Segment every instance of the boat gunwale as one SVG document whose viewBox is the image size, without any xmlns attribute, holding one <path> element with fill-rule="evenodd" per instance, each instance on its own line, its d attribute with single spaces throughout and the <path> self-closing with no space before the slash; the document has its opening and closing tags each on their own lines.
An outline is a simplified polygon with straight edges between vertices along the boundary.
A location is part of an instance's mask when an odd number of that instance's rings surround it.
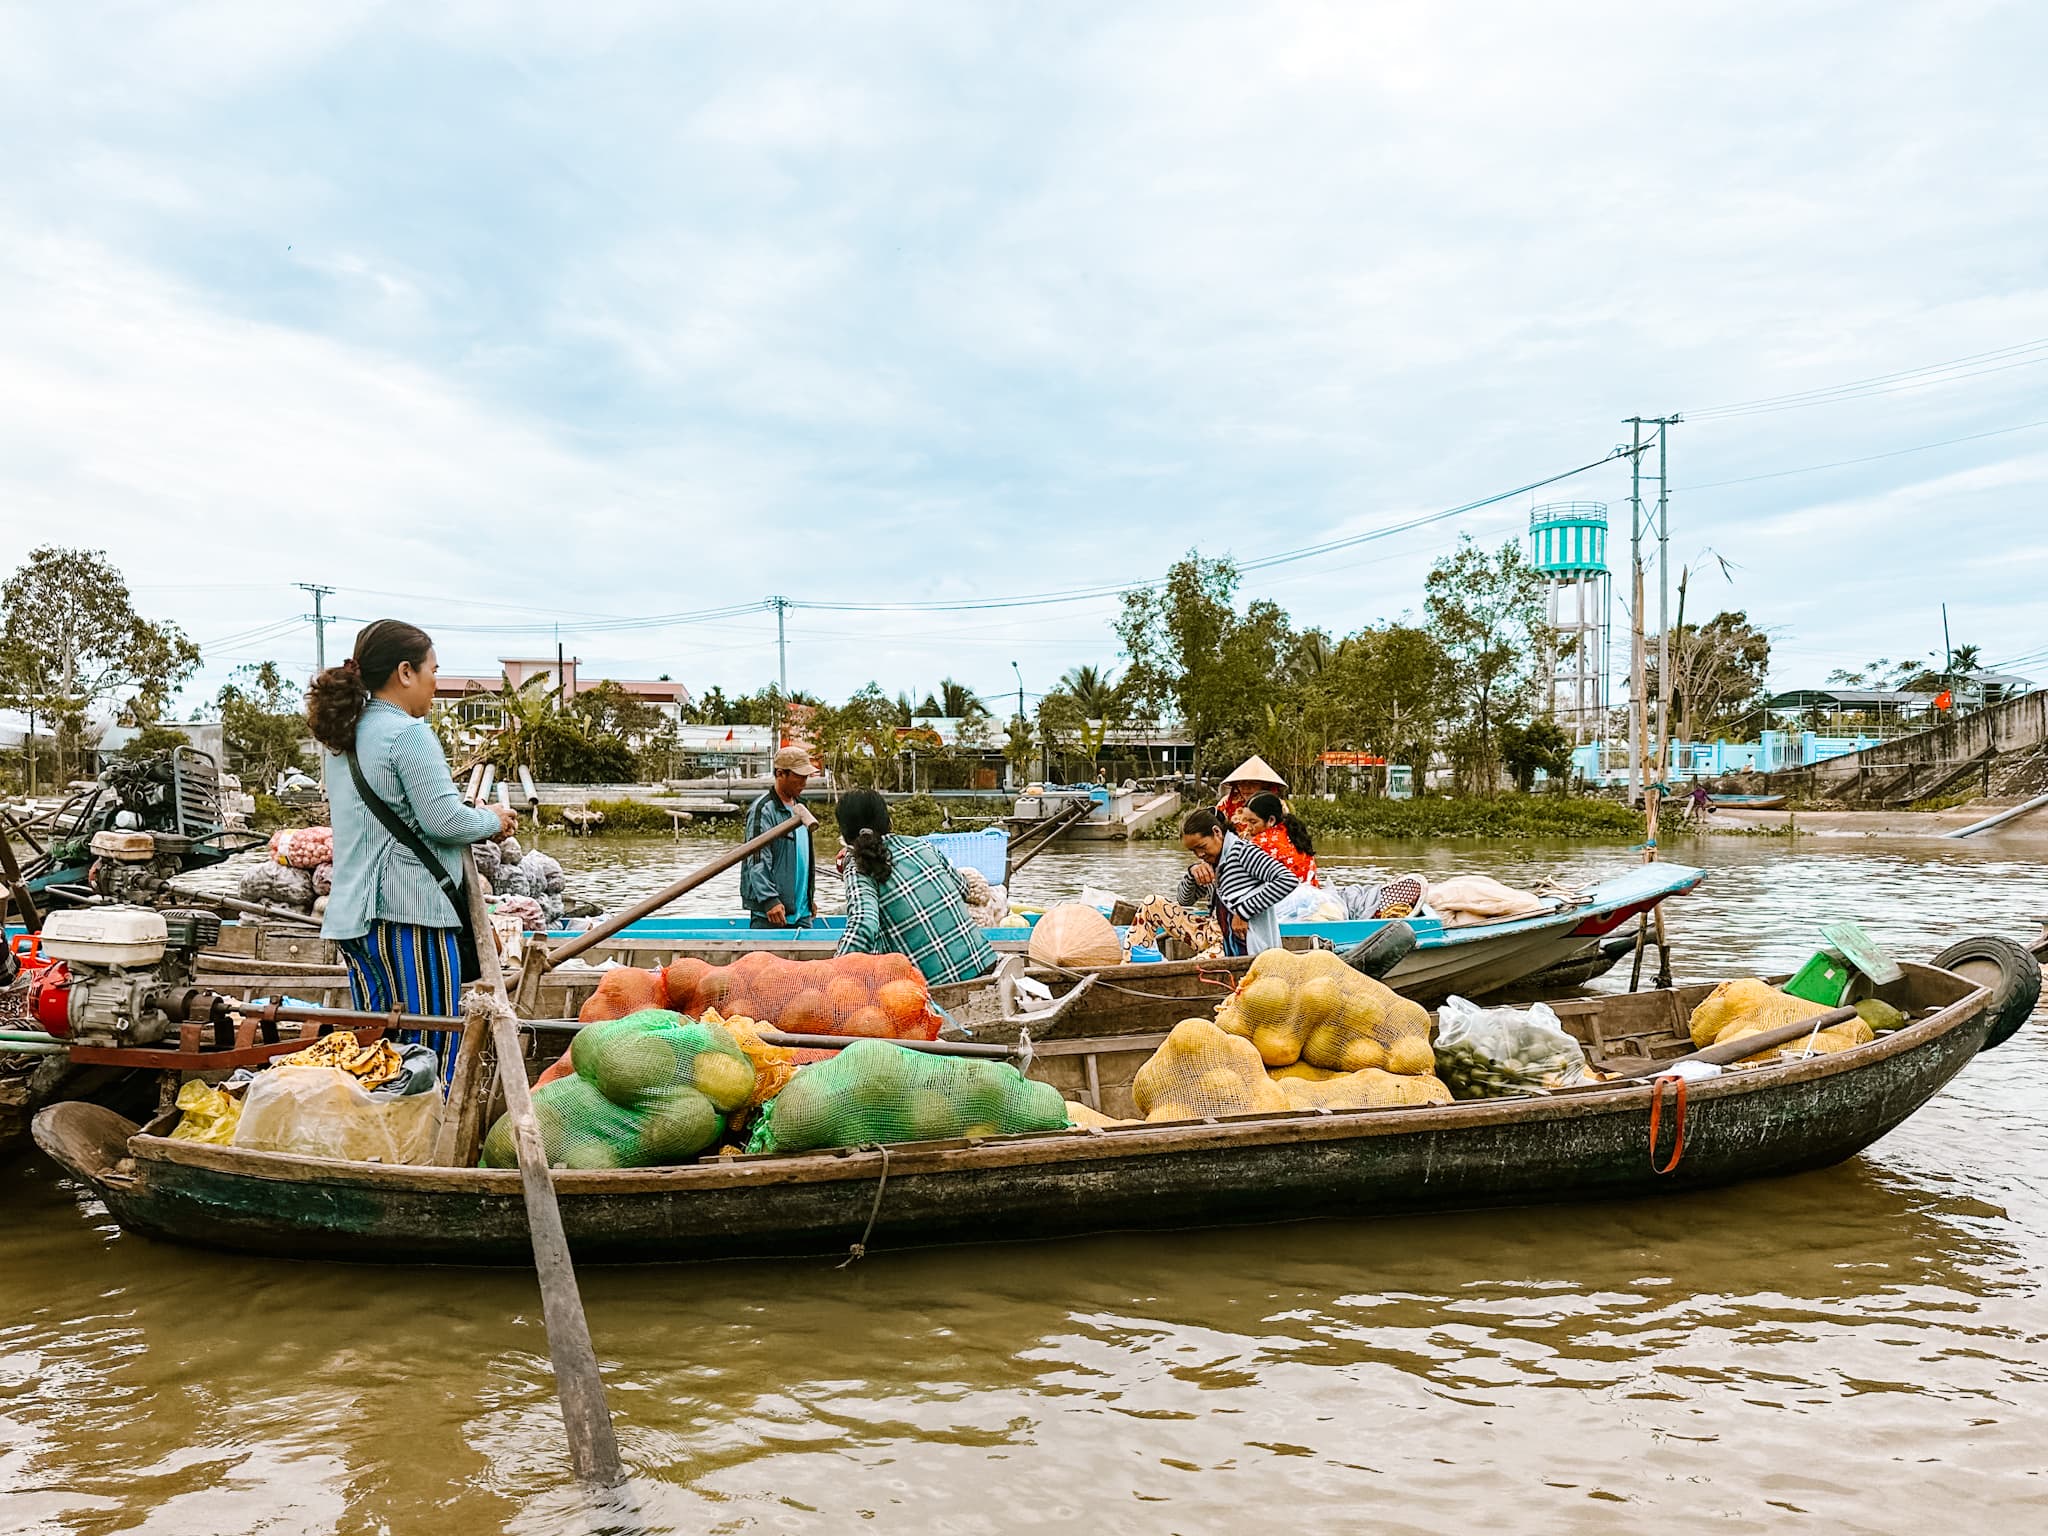
<svg viewBox="0 0 2048 1536">
<path fill-rule="evenodd" d="M 887 1150 L 855 1148 L 732 1157 L 662 1168 L 552 1171 L 562 1198 L 676 1194 L 734 1188 L 869 1181 L 885 1164 L 889 1178 L 1066 1163 L 1113 1161 L 1211 1148 L 1337 1141 L 1599 1115 L 1649 1101 L 1659 1090 L 1654 1076 L 1547 1094 L 1375 1109 L 1278 1111 L 1255 1115 L 1025 1133 L 983 1139 L 890 1144 Z M 517 1170 L 359 1163 L 172 1139 L 144 1128 L 128 1137 L 127 1152 L 138 1163 L 179 1165 L 271 1183 L 342 1186 L 384 1191 L 495 1193 L 519 1199 L 521 1186 Z M 1923 1047 L 1970 1023 L 1989 1004 L 1989 990 L 1934 967 L 1908 962 L 1904 969 L 1959 984 L 1968 990 L 1929 1015 L 1876 1040 L 1840 1051 L 1731 1072 L 1687 1084 L 1688 1107 L 1746 1099 L 1826 1078 L 1852 1075 Z"/>
</svg>

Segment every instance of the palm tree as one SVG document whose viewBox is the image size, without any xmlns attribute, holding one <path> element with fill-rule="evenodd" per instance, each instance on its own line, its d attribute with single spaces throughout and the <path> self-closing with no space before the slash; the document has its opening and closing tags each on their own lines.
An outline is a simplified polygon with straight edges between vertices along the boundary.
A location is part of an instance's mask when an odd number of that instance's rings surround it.
<svg viewBox="0 0 2048 1536">
<path fill-rule="evenodd" d="M 1981 647 L 1970 644 L 1955 646 L 1950 656 L 1950 672 L 1956 675 L 1965 675 L 1981 670 Z"/>
<path fill-rule="evenodd" d="M 1070 669 L 1061 680 L 1060 687 L 1075 699 L 1086 719 L 1102 722 L 1105 726 L 1120 717 L 1122 708 L 1121 683 L 1112 680 L 1093 665 L 1083 664 Z"/>
<path fill-rule="evenodd" d="M 978 697 L 968 686 L 949 677 L 942 680 L 938 692 L 939 713 L 946 718 L 965 720 L 986 717 L 989 712 Z"/>
</svg>

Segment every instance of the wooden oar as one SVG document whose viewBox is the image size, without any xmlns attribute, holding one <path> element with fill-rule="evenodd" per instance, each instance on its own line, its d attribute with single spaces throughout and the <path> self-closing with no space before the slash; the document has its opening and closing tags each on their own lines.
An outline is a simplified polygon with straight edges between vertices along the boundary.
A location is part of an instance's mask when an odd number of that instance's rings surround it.
<svg viewBox="0 0 2048 1536">
<path fill-rule="evenodd" d="M 791 808 L 791 816 L 770 830 L 714 858 L 668 886 L 619 913 L 601 920 L 592 928 L 539 955 L 539 971 L 550 970 L 583 953 L 637 921 L 657 911 L 784 836 L 792 834 L 798 827 L 815 827 L 816 817 L 800 802 Z"/>
<path fill-rule="evenodd" d="M 568 1437 L 572 1469 L 580 1482 L 599 1489 L 616 1490 L 626 1483 L 617 1442 L 526 1077 L 517 1019 L 508 999 L 489 919 L 472 859 L 467 886 L 482 978 L 465 1009 L 487 1011 L 517 1154 L 551 1360 Z M 480 1098 L 475 1062 L 483 1031 L 467 1027 L 458 1054 L 457 1087 L 472 1098 Z M 461 1070 L 465 1056 L 472 1065 L 466 1084 Z"/>
<path fill-rule="evenodd" d="M 1609 1075 L 1613 1078 L 1628 1079 L 1647 1077 L 1667 1072 L 1682 1061 L 1721 1065 L 1742 1060 L 1761 1052 L 1793 1043 L 1820 1030 L 1858 1017 L 1855 1007 L 1840 1007 L 1822 1014 L 1726 1042 L 1712 1045 L 1679 1058 L 1629 1067 Z"/>
</svg>

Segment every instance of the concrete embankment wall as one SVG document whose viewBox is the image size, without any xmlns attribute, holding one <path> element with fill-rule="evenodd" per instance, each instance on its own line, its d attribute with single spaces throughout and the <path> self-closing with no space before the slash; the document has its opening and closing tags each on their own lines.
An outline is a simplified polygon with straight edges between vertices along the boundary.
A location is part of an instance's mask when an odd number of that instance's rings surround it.
<svg viewBox="0 0 2048 1536">
<path fill-rule="evenodd" d="M 2048 690 L 2018 697 L 1943 725 L 1799 769 L 1784 770 L 1765 776 L 1771 790 L 1802 795 L 1886 803 L 1945 792 L 1952 780 L 1966 784 L 1971 769 L 1987 766 L 2006 755 L 2037 752 L 2048 744 Z"/>
</svg>

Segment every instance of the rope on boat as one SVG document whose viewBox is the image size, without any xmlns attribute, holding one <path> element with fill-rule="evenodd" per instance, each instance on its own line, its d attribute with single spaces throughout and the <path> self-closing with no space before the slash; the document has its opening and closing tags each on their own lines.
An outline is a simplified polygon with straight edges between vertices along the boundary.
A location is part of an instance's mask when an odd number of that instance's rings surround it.
<svg viewBox="0 0 2048 1536">
<path fill-rule="evenodd" d="M 1661 1176 L 1673 1172 L 1681 1161 L 1684 1150 L 1687 1095 L 1687 1079 L 1680 1074 L 1670 1073 L 1658 1076 L 1652 1083 L 1653 1096 L 1650 1111 L 1649 1134 L 1649 1159 L 1654 1172 Z M 1659 1137 L 1661 1109 L 1663 1101 L 1663 1084 L 1672 1083 L 1675 1089 L 1673 1124 L 1674 1142 L 1669 1161 L 1662 1167 L 1657 1166 L 1657 1148 Z"/>
<path fill-rule="evenodd" d="M 880 1152 L 882 1164 L 874 1199 L 862 1237 L 851 1245 L 847 1257 L 835 1268 L 845 1269 L 864 1257 L 880 1211 L 889 1171 L 890 1148 L 885 1144 L 875 1143 L 861 1150 L 874 1150 Z"/>
</svg>

